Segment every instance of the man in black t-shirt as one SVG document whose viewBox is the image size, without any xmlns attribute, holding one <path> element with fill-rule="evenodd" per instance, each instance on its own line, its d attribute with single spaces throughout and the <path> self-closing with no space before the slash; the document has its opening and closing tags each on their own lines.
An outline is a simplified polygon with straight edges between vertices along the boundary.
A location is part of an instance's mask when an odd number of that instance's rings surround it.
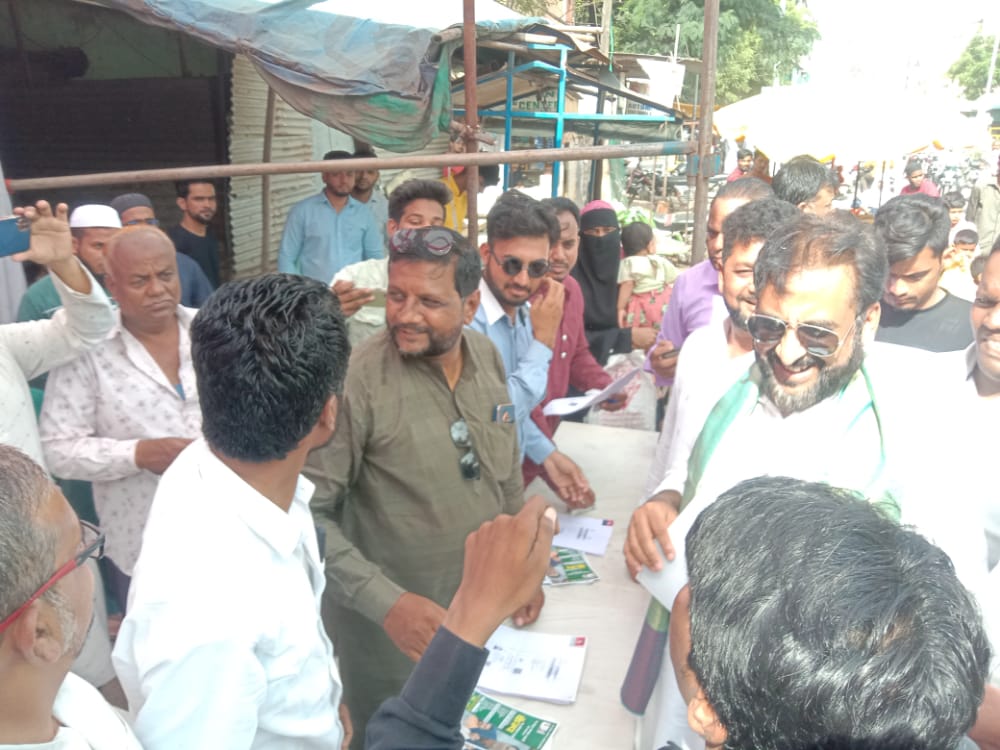
<svg viewBox="0 0 1000 750">
<path fill-rule="evenodd" d="M 876 232 L 887 247 L 890 272 L 883 296 L 881 319 L 875 340 L 938 352 L 960 350 L 972 343 L 972 331 L 969 323 L 970 303 L 950 294 L 938 284 L 943 273 L 942 256 L 947 247 L 950 224 L 948 210 L 942 199 L 920 194 L 895 197 L 880 208 L 874 222 Z"/>
<path fill-rule="evenodd" d="M 177 205 L 183 213 L 180 224 L 166 231 L 173 241 L 178 252 L 189 256 L 199 264 L 214 288 L 218 287 L 220 282 L 218 241 L 211 232 L 209 225 L 215 215 L 217 208 L 216 192 L 213 183 L 206 181 L 182 181 L 176 183 L 177 197 Z"/>
</svg>

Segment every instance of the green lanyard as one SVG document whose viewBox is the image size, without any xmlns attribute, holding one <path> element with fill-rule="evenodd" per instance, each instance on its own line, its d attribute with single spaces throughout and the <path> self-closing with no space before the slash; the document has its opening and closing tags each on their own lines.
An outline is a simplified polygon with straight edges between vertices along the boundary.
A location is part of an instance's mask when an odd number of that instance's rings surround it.
<svg viewBox="0 0 1000 750">
<path fill-rule="evenodd" d="M 746 413 L 759 397 L 759 368 L 755 363 L 724 395 L 712 409 L 692 449 L 688 464 L 688 471 L 681 503 L 682 511 L 693 498 L 707 466 L 723 436 L 740 414 Z M 870 407 L 878 429 L 880 454 L 877 468 L 865 487 L 874 488 L 883 475 L 886 462 L 885 439 L 880 412 L 867 368 L 862 364 L 860 369 L 870 401 L 849 424 L 848 431 L 853 428 Z M 894 520 L 898 520 L 898 506 L 894 514 Z M 879 502 L 892 499 L 884 496 Z"/>
</svg>

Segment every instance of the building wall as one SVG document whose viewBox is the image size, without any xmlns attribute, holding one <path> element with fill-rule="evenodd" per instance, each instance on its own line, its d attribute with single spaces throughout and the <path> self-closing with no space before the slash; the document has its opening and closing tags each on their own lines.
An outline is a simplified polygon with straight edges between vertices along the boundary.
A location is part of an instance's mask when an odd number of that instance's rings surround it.
<svg viewBox="0 0 1000 750">
<path fill-rule="evenodd" d="M 123 13 L 69 0 L 13 0 L 12 9 L 20 29 L 19 36 L 5 6 L 0 27 L 0 50 L 8 54 L 12 52 L 20 64 L 21 50 L 31 59 L 32 53 L 51 51 L 60 48 L 77 48 L 85 54 L 88 64 L 83 78 L 89 80 L 179 77 L 216 75 L 217 63 L 215 50 L 176 32 L 141 24 Z"/>
</svg>

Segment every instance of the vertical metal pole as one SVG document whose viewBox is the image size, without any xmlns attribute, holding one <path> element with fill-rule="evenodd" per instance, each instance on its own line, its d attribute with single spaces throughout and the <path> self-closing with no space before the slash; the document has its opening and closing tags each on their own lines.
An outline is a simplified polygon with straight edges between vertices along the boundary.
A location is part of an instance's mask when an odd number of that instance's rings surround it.
<svg viewBox="0 0 1000 750">
<path fill-rule="evenodd" d="M 508 53 L 506 79 L 505 133 L 504 140 L 504 148 L 506 152 L 510 152 L 512 148 L 513 104 L 513 97 L 514 83 L 513 70 L 515 66 L 515 56 L 513 51 Z M 509 162 L 503 166 L 504 172 L 503 186 L 504 192 L 510 188 L 510 174 L 511 170 Z"/>
<path fill-rule="evenodd" d="M 464 90 L 466 121 L 466 153 L 478 152 L 478 141 L 473 137 L 478 127 L 477 82 L 475 9 L 475 0 L 463 0 Z M 467 179 L 466 187 L 468 215 L 468 235 L 470 243 L 473 247 L 478 247 L 478 208 L 477 204 L 479 180 L 478 166 L 470 165 L 466 167 Z"/>
<path fill-rule="evenodd" d="M 268 272 L 269 267 L 270 240 L 271 226 L 271 204 L 270 175 L 266 174 L 262 176 L 261 185 L 262 189 L 261 208 L 261 246 L 260 269 L 261 274 Z M 262 161 L 267 163 L 271 160 L 275 116 L 276 96 L 273 88 L 268 86 L 265 121 Z"/>
<path fill-rule="evenodd" d="M 698 168 L 696 178 L 694 222 L 692 245 L 692 264 L 704 259 L 706 252 L 705 242 L 708 211 L 708 184 L 713 145 L 712 135 L 716 77 L 718 24 L 719 18 L 719 0 L 705 0 L 703 56 L 704 74 L 701 79 L 698 144 L 697 156 L 698 160 Z"/>
<path fill-rule="evenodd" d="M 558 82 L 557 117 L 555 128 L 555 139 L 554 148 L 563 148 L 565 102 L 566 86 L 566 73 L 567 51 L 563 47 L 560 51 L 560 66 Z M 551 197 L 558 197 L 561 193 L 561 177 L 560 161 L 554 161 L 552 167 Z"/>
<path fill-rule="evenodd" d="M 603 160 L 594 158 L 591 162 L 591 167 L 590 182 L 587 201 L 598 200 L 601 196 L 601 187 L 603 179 Z M 602 115 L 604 112 L 605 92 L 603 88 L 598 89 L 596 114 Z M 593 145 L 596 146 L 600 145 L 599 128 L 599 121 L 595 119 Z"/>
</svg>

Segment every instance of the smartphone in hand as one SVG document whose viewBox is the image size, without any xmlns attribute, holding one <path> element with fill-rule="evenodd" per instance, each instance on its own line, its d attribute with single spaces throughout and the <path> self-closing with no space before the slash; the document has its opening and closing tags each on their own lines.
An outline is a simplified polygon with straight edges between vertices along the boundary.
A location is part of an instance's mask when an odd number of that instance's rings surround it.
<svg viewBox="0 0 1000 750">
<path fill-rule="evenodd" d="M 0 220 L 0 258 L 27 251 L 30 246 L 30 222 L 20 217 L 11 217 Z"/>
</svg>

